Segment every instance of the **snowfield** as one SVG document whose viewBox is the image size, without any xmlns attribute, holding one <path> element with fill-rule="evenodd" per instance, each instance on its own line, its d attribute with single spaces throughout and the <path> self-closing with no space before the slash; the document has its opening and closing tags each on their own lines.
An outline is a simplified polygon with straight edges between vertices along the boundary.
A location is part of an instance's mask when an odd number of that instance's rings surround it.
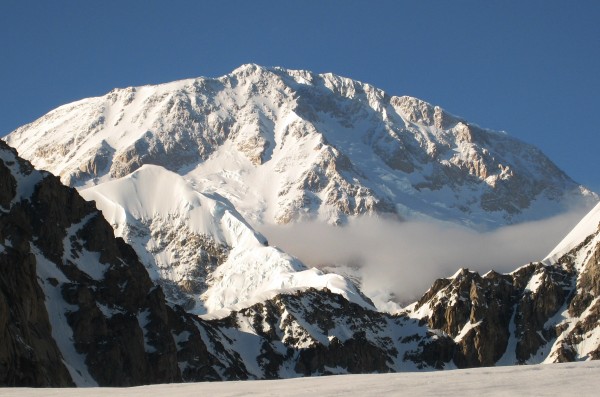
<svg viewBox="0 0 600 397">
<path fill-rule="evenodd" d="M 216 396 L 305 396 L 309 395 L 330 396 L 398 395 L 423 396 L 441 395 L 448 396 L 534 396 L 595 395 L 600 388 L 600 361 L 595 361 L 573 363 L 542 365 L 497 367 L 441 371 L 434 372 L 356 375 L 345 375 L 266 381 L 245 381 L 159 385 L 128 388 L 33 389 L 23 388 L 10 388 L 1 390 L 3 396 L 18 397 L 59 396 L 63 397 L 76 396 L 90 397 L 112 395 L 129 397 L 148 396 L 159 397 L 163 396 L 178 397 L 205 395 Z"/>
</svg>

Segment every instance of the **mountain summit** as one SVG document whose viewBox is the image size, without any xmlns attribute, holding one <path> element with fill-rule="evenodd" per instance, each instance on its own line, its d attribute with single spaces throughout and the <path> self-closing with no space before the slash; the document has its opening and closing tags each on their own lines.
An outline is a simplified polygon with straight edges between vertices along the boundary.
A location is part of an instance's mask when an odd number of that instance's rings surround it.
<svg viewBox="0 0 600 397">
<path fill-rule="evenodd" d="M 217 192 L 225 198 L 250 222 L 281 223 L 318 219 L 337 224 L 346 222 L 349 217 L 367 214 L 383 214 L 407 219 L 427 217 L 459 223 L 478 228 L 492 228 L 506 224 L 545 217 L 561 212 L 574 203 L 597 200 L 596 196 L 569 178 L 536 148 L 502 133 L 483 129 L 416 98 L 405 96 L 392 96 L 374 86 L 331 74 L 317 74 L 306 71 L 245 65 L 220 78 L 197 78 L 159 85 L 116 89 L 101 97 L 86 99 L 59 107 L 34 122 L 11 133 L 5 139 L 36 166 L 54 173 L 70 186 L 87 187 L 131 174 L 145 164 L 159 165 L 179 174 L 203 192 Z"/>
</svg>

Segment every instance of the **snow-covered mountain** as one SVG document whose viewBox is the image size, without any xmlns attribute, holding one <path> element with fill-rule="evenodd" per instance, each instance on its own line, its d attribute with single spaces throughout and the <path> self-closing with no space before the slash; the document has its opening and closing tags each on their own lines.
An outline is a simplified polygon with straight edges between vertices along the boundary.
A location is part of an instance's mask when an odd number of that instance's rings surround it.
<svg viewBox="0 0 600 397">
<path fill-rule="evenodd" d="M 583 200 L 595 201 L 597 197 L 571 180 L 537 149 L 505 134 L 482 129 L 416 98 L 392 96 L 370 85 L 331 74 L 244 65 L 224 77 L 190 79 L 156 86 L 116 89 L 101 97 L 85 99 L 56 109 L 32 123 L 16 130 L 5 139 L 36 166 L 59 175 L 64 183 L 78 187 L 87 187 L 131 174 L 145 164 L 160 165 L 182 176 L 201 193 L 219 193 L 249 222 L 286 223 L 298 220 L 319 219 L 332 223 L 342 223 L 350 216 L 375 213 L 398 216 L 402 218 L 431 217 L 483 228 L 547 217 Z"/>
<path fill-rule="evenodd" d="M 243 307 L 290 288 L 328 288 L 363 306 L 370 306 L 352 284 L 341 277 L 311 269 L 277 249 L 266 245 L 266 239 L 252 229 L 260 224 L 317 219 L 338 225 L 355 216 L 372 214 L 401 218 L 432 218 L 482 228 L 547 217 L 575 206 L 596 201 L 597 196 L 571 180 L 537 149 L 502 133 L 484 130 L 417 99 L 391 96 L 372 86 L 334 75 L 245 65 L 218 79 L 197 78 L 160 85 L 115 90 L 102 97 L 86 99 L 61 107 L 4 138 L 36 166 L 58 174 L 64 183 L 77 187 L 86 199 L 95 200 L 119 236 L 132 245 L 154 281 L 162 285 L 169 299 L 197 313 Z"/>
<path fill-rule="evenodd" d="M 600 355 L 599 307 L 600 207 L 596 207 L 542 262 L 528 264 L 508 274 L 490 272 L 482 276 L 463 268 L 452 277 L 437 280 L 423 297 L 399 314 L 380 313 L 352 282 L 342 276 L 311 269 L 266 241 L 253 225 L 315 219 L 338 225 L 364 214 L 408 219 L 432 218 L 483 229 L 553 215 L 574 206 L 596 202 L 597 196 L 571 180 L 536 148 L 503 134 L 479 128 L 415 98 L 391 96 L 369 85 L 332 75 L 246 65 L 221 78 L 186 80 L 162 85 L 114 90 L 105 96 L 62 106 L 5 138 L 36 166 L 55 173 L 94 205 L 47 173 L 39 172 L 0 141 L 0 329 L 4 329 L 0 363 L 9 363 L 0 375 L 0 384 L 41 385 L 130 385 L 157 382 L 293 377 L 303 375 L 411 370 L 595 359 Z"/>
</svg>

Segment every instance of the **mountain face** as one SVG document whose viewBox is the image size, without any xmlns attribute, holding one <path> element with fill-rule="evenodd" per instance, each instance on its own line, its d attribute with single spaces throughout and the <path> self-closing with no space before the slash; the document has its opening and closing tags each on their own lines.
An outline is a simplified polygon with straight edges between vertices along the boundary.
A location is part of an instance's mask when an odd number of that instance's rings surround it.
<svg viewBox="0 0 600 397">
<path fill-rule="evenodd" d="M 416 98 L 391 96 L 375 87 L 335 75 L 246 65 L 218 79 L 201 78 L 160 85 L 114 90 L 102 97 L 87 99 L 60 107 L 32 123 L 11 133 L 6 140 L 37 167 L 54 172 L 66 184 L 78 187 L 90 186 L 129 175 L 146 164 L 159 165 L 182 176 L 203 193 L 216 192 L 224 197 L 250 222 L 284 223 L 317 218 L 337 225 L 356 215 L 380 214 L 411 218 L 424 216 L 485 228 L 545 217 L 563 211 L 569 203 L 597 199 L 594 195 L 571 180 L 537 149 L 504 134 L 482 129 Z"/>
<path fill-rule="evenodd" d="M 593 210 L 543 262 L 529 264 L 509 274 L 488 273 L 482 277 L 463 268 L 451 278 L 437 280 L 428 292 L 403 313 L 393 315 L 379 312 L 358 298 L 333 292 L 327 287 L 280 290 L 238 309 L 197 317 L 165 299 L 162 288 L 154 284 L 133 249 L 113 234 L 113 229 L 91 202 L 84 201 L 75 190 L 64 186 L 51 174 L 34 170 L 31 164 L 19 158 L 14 150 L 0 141 L 0 323 L 3 334 L 0 344 L 0 384 L 15 386 L 117 386 L 188 381 L 279 378 L 314 375 L 455 368 L 489 365 L 598 359 L 600 348 L 599 294 L 600 244 L 600 204 Z M 210 207 L 210 201 L 197 197 L 197 205 Z"/>
<path fill-rule="evenodd" d="M 272 297 L 274 290 L 327 287 L 352 301 L 367 307 L 372 306 L 357 290 L 355 286 L 337 274 L 324 274 L 316 269 L 307 269 L 300 261 L 269 245 L 265 238 L 254 230 L 225 198 L 215 193 L 200 193 L 184 178 L 159 166 L 145 165 L 130 175 L 81 191 L 82 196 L 89 200 L 94 200 L 114 229 L 116 235 L 122 237 L 132 245 L 154 281 L 162 286 L 170 300 L 180 304 L 189 311 L 200 314 Z"/>
</svg>

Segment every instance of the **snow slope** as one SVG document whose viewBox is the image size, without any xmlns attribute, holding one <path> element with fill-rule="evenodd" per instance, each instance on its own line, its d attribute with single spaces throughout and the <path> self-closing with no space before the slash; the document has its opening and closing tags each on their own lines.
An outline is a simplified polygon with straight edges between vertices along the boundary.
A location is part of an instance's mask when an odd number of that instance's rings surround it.
<svg viewBox="0 0 600 397">
<path fill-rule="evenodd" d="M 154 280 L 163 286 L 169 297 L 174 301 L 186 305 L 187 309 L 199 314 L 226 308 L 240 308 L 260 300 L 270 297 L 283 290 L 326 287 L 354 302 L 371 307 L 360 295 L 352 283 L 335 274 L 324 274 L 316 269 L 308 269 L 300 262 L 276 248 L 268 246 L 267 240 L 250 226 L 226 199 L 215 193 L 201 194 L 202 186 L 194 185 L 177 174 L 155 165 L 144 165 L 133 173 L 117 180 L 107 182 L 81 191 L 82 197 L 93 200 L 113 227 L 117 236 L 123 237 L 134 248 Z"/>
<path fill-rule="evenodd" d="M 552 263 L 584 241 L 589 236 L 596 232 L 600 226 L 600 204 L 597 204 L 576 226 L 547 256 L 543 261 L 547 263 Z"/>
<path fill-rule="evenodd" d="M 394 396 L 430 396 L 434 395 L 455 396 L 536 396 L 595 395 L 600 387 L 600 361 L 592 362 L 525 366 L 497 367 L 430 372 L 364 375 L 346 375 L 278 380 L 217 382 L 161 385 L 126 388 L 45 389 L 9 388 L 2 390 L 5 395 L 13 397 L 63 396 L 100 397 L 110 393 L 125 397 L 140 397 L 150 395 L 157 397 L 184 397 L 201 395 L 222 396 L 306 396 L 310 395 L 329 396 L 363 396 L 367 395 Z"/>
</svg>

